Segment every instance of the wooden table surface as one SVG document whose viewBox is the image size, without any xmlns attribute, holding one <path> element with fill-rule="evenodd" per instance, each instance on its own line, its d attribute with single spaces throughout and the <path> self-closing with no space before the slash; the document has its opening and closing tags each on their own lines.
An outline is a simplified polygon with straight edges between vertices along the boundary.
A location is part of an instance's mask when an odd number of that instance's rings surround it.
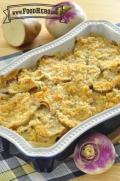
<svg viewBox="0 0 120 181">
<path fill-rule="evenodd" d="M 79 4 L 80 4 L 85 11 L 86 11 L 88 18 L 89 19 L 103 19 L 108 20 L 114 23 L 120 22 L 120 0 L 74 0 Z M 40 34 L 35 40 L 32 44 L 19 48 L 14 48 L 8 45 L 6 41 L 4 39 L 2 33 L 2 27 L 1 29 L 3 19 L 5 16 L 3 12 L 4 9 L 6 9 L 6 6 L 9 5 L 18 4 L 19 1 L 21 4 L 28 3 L 43 3 L 43 1 L 41 0 L 19 0 L 21 1 L 13 0 L 0 0 L 0 56 L 2 56 L 14 53 L 20 51 L 33 48 L 51 41 L 53 40 L 53 37 L 50 35 L 49 34 L 45 28 L 44 24 L 44 20 L 40 19 L 39 20 L 42 24 L 42 30 Z M 120 181 L 120 164 L 115 164 L 109 171 L 103 174 L 94 176 L 87 175 L 74 179 L 74 181 L 116 181 Z M 51 0 L 53 1 L 48 0 L 44 0 L 44 3 L 47 3 L 54 4 L 61 1 L 58 0 Z"/>
<path fill-rule="evenodd" d="M 1 29 L 3 18 L 5 17 L 5 13 L 4 15 L 3 10 L 5 10 L 7 5 L 11 5 L 18 4 L 18 2 L 22 4 L 29 3 L 42 3 L 43 1 L 43 0 L 19 0 L 21 1 L 13 0 L 0 0 L 0 56 L 2 56 L 14 53 L 20 51 L 22 51 L 26 49 L 30 49 L 46 43 L 51 41 L 52 39 L 53 41 L 53 37 L 50 35 L 49 34 L 45 28 L 44 23 L 44 19 L 39 19 L 39 20 L 42 24 L 42 30 L 38 37 L 36 38 L 32 44 L 19 48 L 15 48 L 8 45 L 6 41 L 4 39 L 2 32 L 2 27 Z M 80 4 L 85 11 L 86 11 L 88 18 L 89 19 L 103 19 L 108 20 L 115 23 L 118 22 L 120 22 L 120 0 L 74 0 L 79 4 Z M 44 2 L 44 3 L 48 3 L 55 4 L 58 2 L 60 2 L 60 0 L 51 0 L 53 1 L 48 0 L 44 0 Z"/>
</svg>

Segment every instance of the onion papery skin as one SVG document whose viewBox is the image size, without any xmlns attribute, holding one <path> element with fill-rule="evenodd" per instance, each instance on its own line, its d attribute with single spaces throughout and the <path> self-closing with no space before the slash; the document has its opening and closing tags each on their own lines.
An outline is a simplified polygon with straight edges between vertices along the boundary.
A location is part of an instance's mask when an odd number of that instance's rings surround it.
<svg viewBox="0 0 120 181">
<path fill-rule="evenodd" d="M 115 161 L 116 154 L 114 146 L 111 141 L 110 139 L 109 139 L 104 135 L 100 133 L 93 133 L 95 134 L 90 134 L 86 137 L 85 137 L 76 145 L 74 153 L 74 160 L 77 167 L 77 168 L 86 173 L 91 175 L 100 174 L 104 172 L 105 172 L 111 168 Z M 87 158 L 88 154 L 89 155 L 91 156 L 92 152 L 94 154 L 93 157 Z M 89 152 L 88 153 L 86 152 L 84 156 L 82 155 L 85 149 Z M 95 150 L 93 151 L 89 145 L 92 145 Z M 90 148 L 91 150 L 87 150 L 86 144 L 87 146 L 88 144 L 88 149 Z"/>
</svg>

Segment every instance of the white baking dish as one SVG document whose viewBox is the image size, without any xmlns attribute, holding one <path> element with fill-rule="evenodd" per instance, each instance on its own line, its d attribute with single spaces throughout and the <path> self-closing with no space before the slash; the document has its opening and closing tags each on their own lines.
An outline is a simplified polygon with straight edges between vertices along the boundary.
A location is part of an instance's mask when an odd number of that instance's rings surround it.
<svg viewBox="0 0 120 181">
<path fill-rule="evenodd" d="M 9 65 L 5 66 L 1 71 L 0 69 L 0 75 L 4 75 L 9 73 L 10 72 L 15 69 L 19 69 L 23 67 L 29 67 L 35 65 L 38 59 L 44 55 L 50 55 L 55 53 L 56 52 L 61 51 L 59 52 L 71 50 L 74 47 L 75 39 L 80 37 L 82 36 L 86 36 L 91 32 L 92 32 L 105 36 L 107 39 L 116 41 L 116 42 L 120 43 L 120 30 L 117 26 L 112 24 L 112 23 L 105 21 L 87 21 L 77 26 L 68 33 L 60 38 L 48 44 L 32 50 L 26 53 L 12 61 Z M 72 129 L 60 139 L 57 143 L 52 146 L 48 148 L 34 148 L 23 138 L 13 131 L 1 126 L 0 127 L 0 136 L 6 139 L 10 142 L 14 144 L 19 150 L 27 156 L 32 157 L 39 157 L 50 158 L 62 153 L 65 149 L 69 147 L 69 145 L 73 142 L 85 132 L 96 125 L 97 125 L 107 120 L 120 114 L 120 105 L 117 105 L 117 106 L 96 115 L 84 121 L 74 128 Z"/>
</svg>

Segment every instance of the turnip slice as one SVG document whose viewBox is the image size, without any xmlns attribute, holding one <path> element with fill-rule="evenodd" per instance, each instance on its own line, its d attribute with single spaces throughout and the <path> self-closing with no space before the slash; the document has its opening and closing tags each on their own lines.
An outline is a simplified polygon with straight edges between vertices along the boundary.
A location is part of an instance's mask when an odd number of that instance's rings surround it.
<svg viewBox="0 0 120 181">
<path fill-rule="evenodd" d="M 41 25 L 36 19 L 29 18 L 25 19 L 17 19 L 13 20 L 9 23 L 7 23 L 3 24 L 2 30 L 3 28 L 3 33 L 4 37 L 9 44 L 15 47 L 19 47 L 20 46 L 31 42 L 36 38 L 39 33 L 41 29 Z"/>
<path fill-rule="evenodd" d="M 115 160 L 116 155 L 114 146 L 111 141 L 110 139 L 109 139 L 104 135 L 100 133 L 93 133 L 95 134 L 91 134 L 81 140 L 80 141 L 77 145 L 74 152 L 74 160 L 77 167 L 82 171 L 88 174 L 89 174 L 93 175 L 102 173 L 110 169 L 113 164 Z"/>
</svg>

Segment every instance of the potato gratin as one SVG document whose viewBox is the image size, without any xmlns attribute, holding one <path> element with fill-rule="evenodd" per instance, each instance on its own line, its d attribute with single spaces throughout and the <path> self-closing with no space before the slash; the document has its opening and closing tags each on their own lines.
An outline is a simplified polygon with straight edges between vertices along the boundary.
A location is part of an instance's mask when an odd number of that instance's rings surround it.
<svg viewBox="0 0 120 181">
<path fill-rule="evenodd" d="M 26 140 L 39 146 L 48 146 L 55 143 L 59 138 L 72 128 L 79 124 L 82 121 L 102 111 L 112 107 L 120 102 L 120 46 L 114 42 L 110 42 L 102 37 L 100 36 L 91 35 L 86 38 L 82 38 L 76 42 L 73 52 L 62 55 L 57 55 L 49 57 L 47 56 L 41 58 L 36 67 L 27 69 L 25 68 L 11 73 L 5 77 L 1 76 L 0 79 L 0 124 L 15 131 L 26 139 Z"/>
</svg>

